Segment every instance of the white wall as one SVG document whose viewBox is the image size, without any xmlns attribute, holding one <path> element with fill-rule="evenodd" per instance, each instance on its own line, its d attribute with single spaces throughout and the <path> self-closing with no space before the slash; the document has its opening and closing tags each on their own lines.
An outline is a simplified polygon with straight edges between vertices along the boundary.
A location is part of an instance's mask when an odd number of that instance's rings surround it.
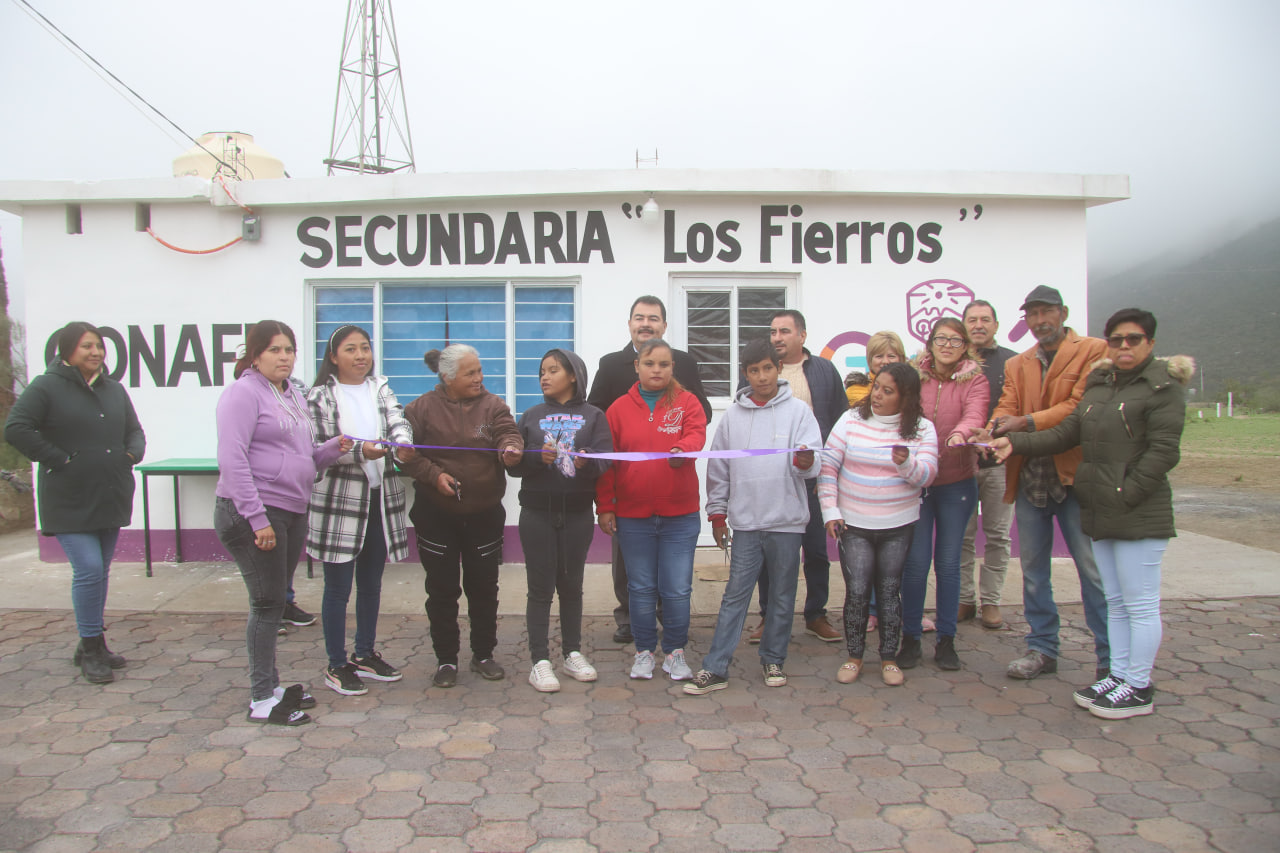
<svg viewBox="0 0 1280 853">
<path fill-rule="evenodd" d="M 684 252 L 686 231 L 692 224 L 737 221 L 738 260 L 676 263 L 664 259 L 664 226 L 626 218 L 622 205 L 640 206 L 648 195 L 634 194 L 382 201 L 269 207 L 261 210 L 263 239 L 211 255 L 184 255 L 165 248 L 136 228 L 133 202 L 84 203 L 82 235 L 67 235 L 63 204 L 27 205 L 23 221 L 29 361 L 34 370 L 43 363 L 46 339 L 68 320 L 82 319 L 127 333 L 130 325 L 141 326 L 150 342 L 153 324 L 165 325 L 168 366 L 183 324 L 197 324 L 207 363 L 212 359 L 212 326 L 276 318 L 289 322 L 300 333 L 300 372 L 310 380 L 310 321 L 306 315 L 308 282 L 441 278 L 581 278 L 578 349 L 593 370 L 597 359 L 626 342 L 626 314 L 635 295 L 654 292 L 667 300 L 673 322 L 668 336 L 680 346 L 685 342 L 677 280 L 686 275 L 795 277 L 795 306 L 809 318 L 809 348 L 817 354 L 828 341 L 844 333 L 895 329 L 913 351 L 920 345 L 908 335 L 907 290 L 930 279 L 954 280 L 996 305 L 1002 319 L 1001 342 L 1025 350 L 1031 339 L 1009 342 L 1023 296 L 1038 283 L 1060 288 L 1080 329 L 1085 328 L 1085 204 L 1083 200 L 845 195 L 661 193 L 657 201 L 675 216 L 676 249 Z M 507 212 L 518 212 L 532 252 L 534 211 L 577 211 L 579 231 L 592 209 L 603 213 L 615 262 L 522 264 L 512 257 L 506 264 L 378 266 L 360 245 L 361 266 L 311 268 L 299 260 L 318 251 L 299 242 L 297 225 L 308 217 L 360 216 L 366 225 L 374 215 L 487 212 L 500 230 Z M 136 386 L 124 379 L 147 432 L 149 460 L 214 455 L 214 407 L 222 387 L 201 387 L 194 373 L 182 376 L 176 387 L 158 387 L 144 370 Z M 791 223 L 906 222 L 914 235 L 927 223 L 937 223 L 938 261 L 895 263 L 888 255 L 883 234 L 872 239 L 871 263 L 861 263 L 861 237 L 852 237 L 848 262 L 791 261 Z M 180 246 L 208 249 L 240 234 L 241 210 L 195 201 L 154 202 L 150 219 L 157 234 Z M 208 527 L 212 509 L 212 478 L 184 482 L 183 514 L 186 528 Z M 760 254 L 761 204 L 801 205 L 803 215 L 777 217 L 783 235 L 772 238 L 772 260 L 764 263 Z M 173 527 L 166 487 L 152 504 L 152 527 Z M 394 234 L 381 231 L 375 249 L 395 252 Z M 835 353 L 836 364 L 843 376 L 845 357 L 861 350 L 848 345 Z M 241 338 L 226 337 L 224 349 L 231 351 Z M 140 491 L 134 525 L 141 528 Z M 332 224 L 326 237 L 331 246 L 336 236 Z"/>
</svg>

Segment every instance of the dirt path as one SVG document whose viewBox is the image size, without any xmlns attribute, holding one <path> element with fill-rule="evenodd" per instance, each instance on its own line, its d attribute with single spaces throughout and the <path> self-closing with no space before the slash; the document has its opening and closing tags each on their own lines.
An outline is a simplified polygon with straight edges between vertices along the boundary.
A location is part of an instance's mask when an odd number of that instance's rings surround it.
<svg viewBox="0 0 1280 853">
<path fill-rule="evenodd" d="M 1177 528 L 1259 548 L 1280 552 L 1280 459 L 1273 457 L 1220 457 L 1188 454 L 1171 474 Z"/>
</svg>

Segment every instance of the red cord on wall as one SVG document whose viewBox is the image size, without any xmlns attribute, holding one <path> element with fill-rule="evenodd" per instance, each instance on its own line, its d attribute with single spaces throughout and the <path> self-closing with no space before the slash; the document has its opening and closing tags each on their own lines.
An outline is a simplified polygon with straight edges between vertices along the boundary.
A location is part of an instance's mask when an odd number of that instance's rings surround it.
<svg viewBox="0 0 1280 853">
<path fill-rule="evenodd" d="M 198 255 L 215 253 L 225 249 L 241 241 L 243 237 L 239 236 L 220 246 L 210 249 L 196 250 L 183 248 L 172 244 L 161 238 L 153 231 L 151 227 L 147 227 L 146 232 L 162 245 L 170 249 L 181 253 Z"/>
</svg>

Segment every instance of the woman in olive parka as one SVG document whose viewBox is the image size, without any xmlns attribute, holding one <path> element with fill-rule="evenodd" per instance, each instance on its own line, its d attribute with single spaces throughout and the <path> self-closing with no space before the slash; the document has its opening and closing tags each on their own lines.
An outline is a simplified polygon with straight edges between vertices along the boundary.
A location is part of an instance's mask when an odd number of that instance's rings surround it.
<svg viewBox="0 0 1280 853">
<path fill-rule="evenodd" d="M 13 406 L 5 427 L 5 440 L 36 464 L 40 527 L 43 535 L 56 537 L 72 565 L 72 600 L 80 641 L 72 658 L 88 681 L 102 684 L 113 680 L 112 670 L 125 667 L 125 659 L 107 649 L 103 633 L 109 569 L 121 528 L 130 524 L 135 486 L 133 467 L 144 458 L 145 436 L 126 390 L 103 370 L 104 348 L 101 332 L 86 322 L 71 322 L 57 333 L 57 354 L 45 373 L 34 379 Z"/>
<path fill-rule="evenodd" d="M 1073 695 L 1077 704 L 1108 720 L 1153 713 L 1151 674 L 1162 633 L 1160 613 L 1160 564 L 1169 539 L 1176 535 L 1168 474 L 1178 463 L 1185 416 L 1184 388 L 1194 371 L 1194 362 L 1184 355 L 1161 360 L 1153 356 L 1156 319 L 1149 311 L 1133 308 L 1118 311 L 1105 323 L 1108 357 L 1095 364 L 1086 381 L 1086 388 L 1074 412 L 1054 428 L 1036 432 L 1011 434 L 993 442 L 996 458 L 1002 461 L 1012 453 L 1047 456 L 1079 445 L 1084 453 L 1073 486 L 1081 507 L 1082 528 L 1091 538 L 1107 602 L 1111 660 L 1111 674 Z"/>
</svg>

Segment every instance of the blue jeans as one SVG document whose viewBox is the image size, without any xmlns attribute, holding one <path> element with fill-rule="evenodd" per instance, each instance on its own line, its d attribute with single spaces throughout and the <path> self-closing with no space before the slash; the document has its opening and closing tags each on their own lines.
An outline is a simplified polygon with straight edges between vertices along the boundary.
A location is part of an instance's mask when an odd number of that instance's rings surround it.
<svg viewBox="0 0 1280 853">
<path fill-rule="evenodd" d="M 370 492 L 369 510 L 362 548 L 355 560 L 339 563 L 327 562 L 323 563 L 324 583 L 321 614 L 326 649 L 330 667 L 341 667 L 347 662 L 345 641 L 346 613 L 353 581 L 356 585 L 356 627 L 354 651 L 357 657 L 367 658 L 374 650 L 380 603 L 381 584 L 387 558 L 387 550 L 383 527 L 381 494 L 379 488 Z"/>
<path fill-rule="evenodd" d="M 820 617 L 825 617 L 829 594 L 830 561 L 827 546 L 827 536 L 815 487 L 816 480 L 810 480 L 807 485 L 810 517 L 802 538 L 803 558 L 803 570 L 806 583 L 806 596 L 803 613 L 806 624 Z M 769 587 L 770 579 L 768 573 L 760 573 L 759 585 L 760 614 L 762 621 L 767 619 L 767 602 L 772 600 Z"/>
<path fill-rule="evenodd" d="M 1119 540 L 1104 539 L 1093 541 L 1093 551 L 1100 574 L 1107 604 L 1108 639 L 1111 643 L 1110 656 L 1112 674 L 1137 688 L 1150 686 L 1151 673 L 1162 637 L 1160 606 L 1161 561 L 1168 544 L 1168 539 Z"/>
<path fill-rule="evenodd" d="M 902 589 L 903 607 L 903 634 L 918 639 L 922 633 L 922 620 L 930 565 L 931 561 L 936 575 L 936 616 L 937 632 L 940 637 L 955 637 L 959 600 L 961 551 L 965 530 L 977 504 L 977 478 L 971 477 L 957 482 L 926 488 L 922 494 L 920 512 L 904 568 Z"/>
<path fill-rule="evenodd" d="M 700 525 L 697 512 L 679 516 L 653 516 L 646 518 L 617 517 L 617 531 L 627 570 L 631 625 L 637 651 L 655 651 L 657 647 L 656 605 L 660 596 L 663 609 L 663 650 L 668 653 L 683 648 L 687 642 L 694 556 Z"/>
<path fill-rule="evenodd" d="M 895 662 L 898 653 L 902 611 L 900 592 L 905 560 L 912 541 L 914 525 L 909 524 L 894 528 L 873 530 L 847 526 L 841 539 L 841 564 L 846 585 L 846 593 L 843 612 L 843 624 L 849 658 L 862 660 L 865 652 L 865 639 L 873 590 L 878 590 L 881 608 L 878 623 L 880 659 L 884 662 Z"/>
<path fill-rule="evenodd" d="M 59 533 L 54 536 L 67 555 L 72 567 L 72 600 L 79 636 L 83 638 L 99 637 L 104 633 L 104 612 L 108 589 L 109 567 L 113 558 L 119 534 L 119 528 L 108 528 L 89 532 Z"/>
<path fill-rule="evenodd" d="M 799 569 L 799 554 L 803 533 L 740 530 L 734 532 L 729 579 L 723 594 L 711 648 L 703 660 L 702 669 L 726 677 L 745 622 L 752 594 L 758 580 L 768 575 L 771 594 L 759 649 L 761 664 L 784 664 L 790 639 Z"/>
<path fill-rule="evenodd" d="M 1053 537 L 1053 521 L 1055 517 L 1079 576 L 1086 621 L 1095 638 L 1095 649 L 1099 668 L 1110 668 L 1110 652 L 1107 627 L 1107 607 L 1091 541 L 1082 531 L 1079 505 L 1072 488 L 1067 486 L 1065 501 L 1057 502 L 1050 499 L 1045 507 L 1036 507 L 1020 493 L 1016 500 L 1015 507 L 1023 582 L 1024 615 L 1029 627 L 1028 648 L 1054 658 L 1059 656 L 1059 615 L 1053 596 L 1051 569 Z"/>
</svg>

